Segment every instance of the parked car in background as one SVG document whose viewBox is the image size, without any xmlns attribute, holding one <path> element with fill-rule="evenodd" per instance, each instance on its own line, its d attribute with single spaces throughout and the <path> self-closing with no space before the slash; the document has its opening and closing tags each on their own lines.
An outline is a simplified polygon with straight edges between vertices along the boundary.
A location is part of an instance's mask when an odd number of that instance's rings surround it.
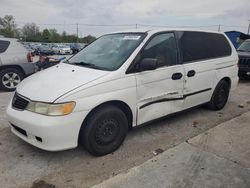
<svg viewBox="0 0 250 188">
<path fill-rule="evenodd" d="M 59 44 L 53 44 L 51 48 L 54 53 L 55 54 L 59 54 L 60 49 L 59 48 Z"/>
<path fill-rule="evenodd" d="M 40 43 L 31 43 L 29 44 L 34 51 L 35 56 L 36 55 L 40 55 L 35 53 L 38 51 L 36 50 L 43 44 Z"/>
<path fill-rule="evenodd" d="M 29 45 L 25 44 L 23 45 L 27 50 L 27 51 L 31 53 L 32 56 L 36 55 L 35 54 L 35 49 L 34 49 Z"/>
<path fill-rule="evenodd" d="M 33 59 L 32 58 L 31 52 L 28 52 L 22 44 L 17 41 L 17 39 L 5 38 L 0 38 L 0 90 L 10 91 L 14 91 L 15 90 L 17 85 L 26 77 L 31 74 L 34 73 L 35 69 L 34 65 L 35 64 L 31 63 Z"/>
<path fill-rule="evenodd" d="M 87 151 L 98 156 L 110 153 L 117 149 L 123 142 L 129 128 L 142 124 L 167 115 L 188 109 L 205 103 L 212 110 L 222 110 L 227 103 L 230 92 L 238 86 L 238 55 L 233 45 L 223 33 L 182 29 L 170 30 L 166 29 L 144 30 L 136 30 L 108 34 L 99 38 L 75 55 L 63 63 L 38 73 L 27 79 L 19 85 L 11 103 L 7 107 L 7 118 L 11 124 L 11 129 L 13 133 L 27 142 L 42 149 L 51 151 L 62 150 L 76 147 L 79 143 L 84 145 Z"/>
<path fill-rule="evenodd" d="M 79 52 L 83 47 L 82 45 L 81 47 L 81 45 L 77 43 L 74 43 L 70 45 L 71 50 L 73 54 L 75 54 Z"/>
<path fill-rule="evenodd" d="M 46 45 L 42 45 L 38 47 L 37 48 L 34 52 L 36 55 L 54 55 L 54 51 Z"/>
<path fill-rule="evenodd" d="M 250 39 L 246 40 L 237 48 L 237 50 L 239 57 L 239 77 L 244 78 L 250 78 Z"/>
<path fill-rule="evenodd" d="M 63 55 L 72 54 L 72 51 L 70 47 L 66 45 L 60 44 L 57 44 L 53 45 L 52 49 L 55 54 Z"/>
</svg>

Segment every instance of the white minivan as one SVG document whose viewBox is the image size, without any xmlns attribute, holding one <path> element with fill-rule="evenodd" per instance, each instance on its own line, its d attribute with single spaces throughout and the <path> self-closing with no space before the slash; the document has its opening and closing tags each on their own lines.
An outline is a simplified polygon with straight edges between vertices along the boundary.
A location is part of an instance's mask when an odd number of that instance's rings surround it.
<svg viewBox="0 0 250 188">
<path fill-rule="evenodd" d="M 238 55 L 228 38 L 222 33 L 206 31 L 177 29 L 157 29 L 153 30 L 133 30 L 108 34 L 101 37 L 65 62 L 26 78 L 17 88 L 16 92 L 7 109 L 7 117 L 11 125 L 12 132 L 27 142 L 42 149 L 52 151 L 62 150 L 77 147 L 78 143 L 83 144 L 88 152 L 94 155 L 104 155 L 114 151 L 121 145 L 129 129 L 152 120 L 202 104 L 206 104 L 210 109 L 219 110 L 223 108 L 227 102 L 230 91 L 236 88 L 238 81 Z"/>
</svg>

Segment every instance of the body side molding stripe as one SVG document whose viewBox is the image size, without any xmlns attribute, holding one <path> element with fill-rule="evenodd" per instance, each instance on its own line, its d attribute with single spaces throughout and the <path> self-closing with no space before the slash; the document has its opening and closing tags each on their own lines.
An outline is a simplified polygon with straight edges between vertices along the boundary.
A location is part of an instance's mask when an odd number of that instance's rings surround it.
<svg viewBox="0 0 250 188">
<path fill-rule="evenodd" d="M 139 107 L 139 109 L 141 109 L 153 104 L 158 103 L 170 101 L 181 100 L 185 99 L 187 97 L 198 94 L 204 92 L 211 90 L 213 88 L 209 88 L 202 90 L 187 94 L 186 93 L 183 97 L 179 98 L 181 97 L 177 98 L 165 98 L 154 101 L 152 101 L 142 105 L 142 106 Z"/>
<path fill-rule="evenodd" d="M 235 66 L 236 65 L 230 65 L 228 66 L 216 68 L 216 70 L 218 70 L 227 68 Z"/>
</svg>

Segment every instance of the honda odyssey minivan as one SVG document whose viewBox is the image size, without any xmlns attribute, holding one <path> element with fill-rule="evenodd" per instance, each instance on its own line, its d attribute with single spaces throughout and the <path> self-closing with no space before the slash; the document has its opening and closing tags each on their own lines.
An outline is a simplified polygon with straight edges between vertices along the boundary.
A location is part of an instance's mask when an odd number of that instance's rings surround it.
<svg viewBox="0 0 250 188">
<path fill-rule="evenodd" d="M 198 105 L 205 104 L 212 110 L 220 110 L 226 105 L 231 90 L 236 88 L 238 81 L 238 55 L 228 38 L 222 33 L 206 31 L 175 29 L 156 29 L 154 30 L 135 30 L 113 33 L 102 36 L 78 53 L 66 61 L 29 77 L 19 84 L 15 93 L 7 108 L 7 117 L 11 125 L 12 132 L 27 142 L 42 149 L 52 151 L 63 150 L 77 147 L 80 143 L 92 154 L 98 156 L 107 154 L 117 149 L 122 143 L 129 129 L 133 127 L 161 117 L 187 109 Z"/>
</svg>

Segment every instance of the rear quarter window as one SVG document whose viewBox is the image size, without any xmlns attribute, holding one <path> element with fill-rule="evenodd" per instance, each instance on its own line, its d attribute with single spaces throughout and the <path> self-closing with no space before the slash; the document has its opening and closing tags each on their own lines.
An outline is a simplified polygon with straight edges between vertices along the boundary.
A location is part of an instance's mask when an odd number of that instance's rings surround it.
<svg viewBox="0 0 250 188">
<path fill-rule="evenodd" d="M 225 37 L 224 35 L 217 33 L 195 32 L 191 31 L 186 31 L 184 32 L 178 32 L 181 49 L 183 61 L 184 63 L 196 61 L 204 60 L 229 56 L 231 55 L 232 51 L 231 47 L 228 41 Z"/>
<path fill-rule="evenodd" d="M 0 41 L 0 53 L 2 53 L 6 51 L 10 44 L 10 42 L 9 41 L 1 40 Z"/>
</svg>

